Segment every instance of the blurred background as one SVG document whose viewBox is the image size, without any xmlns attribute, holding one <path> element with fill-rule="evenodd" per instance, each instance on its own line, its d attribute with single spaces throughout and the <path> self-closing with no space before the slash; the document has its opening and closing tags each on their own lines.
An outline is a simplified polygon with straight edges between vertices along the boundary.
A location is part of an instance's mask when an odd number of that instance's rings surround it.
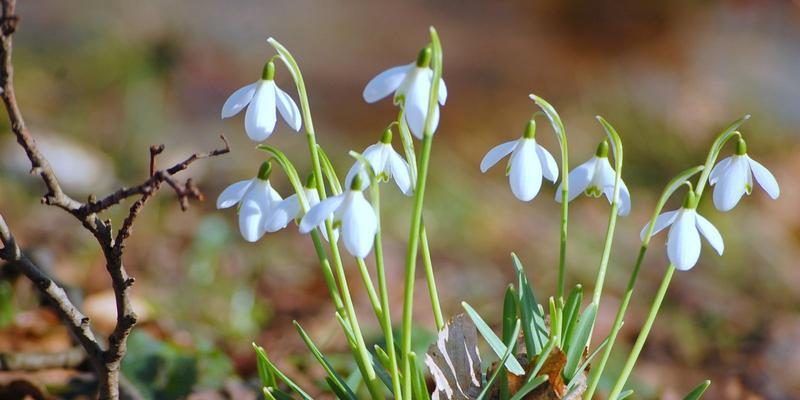
<svg viewBox="0 0 800 400">
<path fill-rule="evenodd" d="M 231 140 L 232 154 L 194 164 L 188 172 L 209 199 L 182 213 L 172 193 L 165 189 L 141 215 L 126 253 L 127 270 L 138 279 L 133 294 L 143 321 L 131 339 L 123 373 L 147 398 L 222 398 L 222 390 L 244 397 L 256 367 L 250 342 L 261 343 L 288 373 L 311 388 L 320 374 L 290 322 L 297 319 L 324 350 L 335 354 L 345 349 L 310 241 L 290 228 L 249 245 L 239 236 L 234 210 L 215 211 L 214 198 L 230 183 L 253 176 L 264 157 L 244 135 L 242 116 L 220 121 L 220 108 L 230 92 L 257 79 L 271 51 L 264 39 L 273 35 L 291 50 L 303 68 L 318 137 L 342 175 L 350 165 L 347 151 L 374 143 L 396 113 L 389 100 L 370 106 L 360 98 L 365 83 L 378 72 L 412 60 L 427 40 L 427 26 L 436 25 L 442 39 L 449 96 L 435 140 L 425 212 L 441 298 L 448 317 L 460 312 L 460 300 L 468 301 L 490 320 L 500 315 L 504 287 L 515 279 L 508 253 L 518 252 L 540 297 L 553 294 L 558 260 L 558 208 L 551 183 L 530 203 L 520 203 L 511 194 L 501 167 L 481 175 L 477 165 L 491 146 L 518 137 L 535 107 L 526 94 L 533 92 L 551 101 L 565 121 L 570 141 L 570 162 L 574 167 L 591 156 L 603 133 L 593 116 L 601 114 L 619 130 L 625 145 L 624 178 L 632 193 L 633 213 L 619 220 L 596 337 L 607 333 L 639 247 L 638 235 L 665 183 L 677 172 L 702 162 L 716 133 L 747 112 L 754 117 L 742 128 L 752 156 L 772 170 L 782 187 L 781 198 L 772 202 L 759 187 L 732 212 L 720 214 L 706 197 L 699 210 L 723 232 L 727 251 L 719 258 L 705 244 L 699 264 L 689 272 L 677 274 L 630 384 L 640 398 L 679 398 L 703 379 L 714 381 L 707 398 L 800 399 L 800 189 L 796 186 L 800 157 L 800 3 L 789 1 L 623 1 L 459 2 L 223 2 L 207 0 L 112 2 L 42 0 L 18 4 L 22 21 L 14 43 L 18 100 L 31 130 L 70 194 L 79 199 L 146 178 L 149 144 L 165 143 L 161 167 L 219 145 L 220 132 Z M 96 243 L 66 213 L 40 205 L 42 182 L 26 174 L 29 166 L 2 116 L 0 122 L 0 209 L 21 244 L 76 294 L 102 334 L 113 326 L 113 297 Z M 54 316 L 40 306 L 28 281 L 6 278 L 0 281 L 0 351 L 55 351 L 70 347 L 69 338 Z M 581 197 L 570 206 L 568 284 L 592 285 L 599 260 L 608 212 L 607 202 Z M 402 267 L 411 201 L 387 185 L 384 194 L 384 236 L 394 317 L 401 315 Z M 617 371 L 638 331 L 666 265 L 662 235 L 653 240 L 609 371 Z M 291 156 L 304 176 L 308 171 L 305 140 L 280 122 L 269 142 Z M 422 349 L 434 326 L 423 280 L 418 281 L 416 312 Z M 373 341 L 379 332 L 353 264 L 348 266 L 357 306 Z M 24 375 L 68 398 L 79 390 L 59 388 L 73 373 L 49 371 Z M 549 128 L 540 128 L 539 142 L 557 155 L 557 143 Z M 296 99 L 288 72 L 280 66 L 276 81 Z M 285 196 L 290 187 L 280 173 L 272 181 Z M 127 206 L 107 215 L 119 220 Z"/>
</svg>

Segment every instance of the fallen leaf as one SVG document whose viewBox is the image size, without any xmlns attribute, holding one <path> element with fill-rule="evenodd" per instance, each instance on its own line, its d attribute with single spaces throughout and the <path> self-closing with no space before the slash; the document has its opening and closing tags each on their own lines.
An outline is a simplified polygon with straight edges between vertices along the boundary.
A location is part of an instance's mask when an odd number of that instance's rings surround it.
<svg viewBox="0 0 800 400">
<path fill-rule="evenodd" d="M 472 400 L 477 398 L 481 390 L 481 362 L 477 346 L 477 329 L 471 319 L 462 313 L 451 319 L 439 333 L 436 342 L 431 345 L 425 357 L 425 363 L 433 376 L 436 386 L 432 396 L 432 400 L 438 400 L 442 397 L 449 400 Z"/>
</svg>

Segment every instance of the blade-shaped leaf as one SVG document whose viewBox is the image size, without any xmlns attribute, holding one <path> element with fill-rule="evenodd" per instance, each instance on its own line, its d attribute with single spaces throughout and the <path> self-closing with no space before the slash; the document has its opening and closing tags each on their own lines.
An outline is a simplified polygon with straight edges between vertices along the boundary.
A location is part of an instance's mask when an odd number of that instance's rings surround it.
<svg viewBox="0 0 800 400">
<path fill-rule="evenodd" d="M 309 400 L 313 398 L 302 390 L 298 385 L 282 372 L 274 366 L 269 359 L 263 347 L 252 344 L 256 352 L 259 362 L 263 362 L 272 372 L 276 376 L 285 383 L 290 388 L 304 399 Z"/>
<path fill-rule="evenodd" d="M 478 330 L 498 357 L 502 357 L 507 350 L 505 345 L 480 316 L 470 305 L 463 301 L 462 305 Z M 504 364 L 508 371 L 516 375 L 524 375 L 525 373 L 524 369 L 514 357 L 510 357 Z"/>
<path fill-rule="evenodd" d="M 512 396 L 510 400 L 519 400 L 523 399 L 523 398 L 542 384 L 548 381 L 548 377 L 543 375 L 539 376 L 536 376 L 525 384 Z"/>
<path fill-rule="evenodd" d="M 591 334 L 592 328 L 594 324 L 596 313 L 596 303 L 591 303 L 584 311 L 581 315 L 574 333 L 571 338 L 568 338 L 569 343 L 567 355 L 567 363 L 564 369 L 564 377 L 569 381 L 576 375 L 577 368 L 580 363 L 582 355 Z"/>
<path fill-rule="evenodd" d="M 688 394 L 684 398 L 684 400 L 696 400 L 700 399 L 708 387 L 710 386 L 711 382 L 710 380 L 706 380 L 699 385 Z"/>
<path fill-rule="evenodd" d="M 500 359 L 498 365 L 504 365 L 511 356 L 512 358 L 513 350 L 516 345 L 517 337 L 518 339 L 521 324 L 520 320 L 516 320 L 514 331 L 510 341 L 506 343 L 506 350 Z M 492 375 L 483 388 L 477 399 L 480 400 L 484 399 L 497 378 L 504 369 L 500 367 L 495 369 Z"/>
<path fill-rule="evenodd" d="M 537 301 L 533 290 L 529 283 L 521 262 L 515 253 L 511 253 L 512 263 L 516 271 L 518 280 L 519 310 L 522 323 L 522 329 L 525 339 L 526 348 L 529 355 L 540 353 L 548 335 L 545 326 L 543 313 Z"/>
<path fill-rule="evenodd" d="M 356 399 L 356 396 L 353 392 L 347 385 L 343 378 L 334 370 L 326 356 L 319 350 L 310 337 L 303 329 L 297 321 L 293 321 L 296 329 L 307 346 L 317 360 L 329 376 L 328 382 L 334 392 L 347 394 L 346 399 Z"/>
</svg>

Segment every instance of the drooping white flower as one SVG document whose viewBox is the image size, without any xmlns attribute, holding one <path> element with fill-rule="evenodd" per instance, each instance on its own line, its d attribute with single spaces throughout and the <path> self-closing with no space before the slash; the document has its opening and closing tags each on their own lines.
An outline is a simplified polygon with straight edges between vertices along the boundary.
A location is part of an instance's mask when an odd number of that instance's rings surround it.
<svg viewBox="0 0 800 400">
<path fill-rule="evenodd" d="M 378 223 L 376 214 L 370 203 L 364 197 L 361 183 L 362 179 L 359 173 L 346 192 L 338 195 L 329 197 L 310 209 L 302 219 L 300 225 L 300 233 L 307 233 L 322 223 L 328 218 L 332 216 L 334 225 L 341 226 L 341 235 L 348 252 L 355 257 L 364 258 L 369 254 L 374 243 L 374 237 L 377 231 Z"/>
<path fill-rule="evenodd" d="M 296 193 L 279 202 L 276 206 L 275 214 L 277 218 L 285 218 L 290 221 L 293 220 L 299 220 L 305 215 L 302 210 L 299 197 Z M 315 187 L 314 175 L 312 174 L 308 179 L 303 189 L 304 196 L 310 209 L 317 205 L 320 201 L 319 193 Z M 323 222 L 317 226 L 325 240 L 328 240 L 327 230 Z M 334 238 L 338 241 L 338 229 L 334 229 Z"/>
<path fill-rule="evenodd" d="M 558 166 L 552 155 L 543 147 L 535 142 L 535 123 L 531 120 L 528 124 L 524 134 L 520 139 L 500 144 L 489 151 L 483 159 L 480 166 L 481 171 L 485 172 L 509 154 L 511 154 L 507 171 L 512 192 L 520 201 L 530 201 L 537 195 L 541 187 L 542 178 L 555 182 L 558 177 Z"/>
<path fill-rule="evenodd" d="M 690 192 L 682 208 L 661 214 L 656 219 L 652 233 L 654 235 L 670 225 L 671 227 L 668 233 L 667 244 L 667 253 L 669 261 L 679 270 L 685 271 L 693 268 L 699 258 L 701 247 L 700 233 L 702 234 L 717 253 L 721 256 L 724 250 L 723 240 L 718 230 L 708 220 L 697 213 L 696 209 L 697 201 L 694 194 Z M 643 242 L 649 226 L 649 222 L 639 234 Z"/>
<path fill-rule="evenodd" d="M 709 176 L 709 184 L 715 187 L 713 193 L 713 201 L 716 208 L 721 211 L 728 211 L 735 207 L 745 193 L 749 195 L 753 187 L 753 177 L 772 199 L 777 199 L 780 194 L 780 189 L 774 176 L 765 167 L 748 156 L 746 150 L 746 144 L 743 139 L 739 139 L 735 154 L 719 162 L 712 170 Z"/>
<path fill-rule="evenodd" d="M 253 141 L 260 142 L 268 138 L 274 130 L 277 120 L 276 108 L 287 124 L 295 131 L 299 131 L 301 124 L 301 114 L 293 99 L 276 85 L 274 81 L 274 65 L 271 60 L 265 65 L 261 80 L 236 90 L 224 103 L 221 114 L 223 119 L 231 117 L 237 114 L 246 107 L 245 122 L 245 129 L 248 136 Z"/>
<path fill-rule="evenodd" d="M 603 141 L 599 146 L 594 156 L 570 172 L 568 181 L 570 186 L 568 194 L 568 201 L 574 200 L 579 194 L 584 193 L 589 196 L 594 197 L 606 196 L 610 203 L 612 199 L 616 174 L 608 159 L 609 145 L 607 141 Z M 630 195 L 625 183 L 620 180 L 618 214 L 624 216 L 629 214 L 631 207 Z M 561 195 L 562 183 L 558 187 L 555 198 L 557 202 L 561 202 Z"/>
<path fill-rule="evenodd" d="M 373 171 L 376 175 L 378 179 L 383 179 L 387 181 L 393 178 L 403 194 L 410 196 L 413 192 L 410 170 L 409 166 L 405 159 L 398 153 L 393 148 L 391 144 L 392 136 L 391 130 L 387 129 L 384 133 L 380 142 L 369 146 L 365 149 L 362 155 L 369 163 Z M 350 169 L 345 180 L 345 185 L 350 186 L 354 177 L 363 170 L 363 166 L 362 162 L 357 160 Z"/>
<path fill-rule="evenodd" d="M 280 212 L 277 206 L 282 200 L 278 192 L 272 188 L 268 179 L 271 169 L 267 161 L 262 166 L 257 177 L 237 182 L 229 186 L 219 195 L 216 205 L 218 209 L 228 208 L 238 204 L 239 224 L 240 232 L 244 239 L 250 242 L 254 242 L 261 238 L 266 232 L 275 232 L 286 227 L 291 219 Z"/>
<path fill-rule="evenodd" d="M 404 99 L 405 119 L 412 133 L 419 139 L 423 138 L 425 121 L 428 111 L 431 86 L 433 78 L 433 71 L 430 67 L 431 57 L 431 49 L 426 47 L 420 53 L 415 63 L 393 67 L 382 72 L 369 81 L 363 92 L 363 99 L 369 103 L 374 103 L 394 93 L 395 104 L 399 102 L 401 98 Z M 447 90 L 444 80 L 440 78 L 438 92 L 438 103 L 444 106 L 447 96 Z M 439 119 L 439 108 L 436 104 L 432 118 L 432 133 L 436 131 Z"/>
</svg>

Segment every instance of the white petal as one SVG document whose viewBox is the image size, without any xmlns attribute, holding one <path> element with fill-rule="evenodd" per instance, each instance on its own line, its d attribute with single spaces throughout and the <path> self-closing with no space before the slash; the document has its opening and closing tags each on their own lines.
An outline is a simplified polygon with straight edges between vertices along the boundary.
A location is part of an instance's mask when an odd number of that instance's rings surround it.
<svg viewBox="0 0 800 400">
<path fill-rule="evenodd" d="M 748 156 L 747 158 L 752 172 L 756 180 L 772 199 L 777 199 L 780 194 L 780 189 L 774 176 L 762 165 Z"/>
<path fill-rule="evenodd" d="M 651 236 L 653 236 L 668 226 L 673 223 L 678 214 L 679 210 L 676 210 L 663 213 L 657 217 Z M 649 225 L 649 221 L 645 226 L 640 233 L 640 239 L 644 242 L 647 231 Z"/>
<path fill-rule="evenodd" d="M 241 202 L 241 206 L 239 209 L 239 224 L 240 232 L 246 241 L 255 242 L 264 235 L 265 231 L 263 222 L 269 210 L 270 198 L 269 188 L 267 183 L 257 179 L 253 184 L 250 190 L 246 193 Z"/>
<path fill-rule="evenodd" d="M 568 197 L 568 201 L 572 201 L 578 196 L 585 191 L 592 180 L 594 176 L 597 163 L 597 159 L 594 157 L 579 166 L 569 173 L 568 180 L 569 186 Z M 562 190 L 563 181 L 557 188 L 555 196 L 555 200 L 560 203 L 562 198 L 561 192 Z"/>
<path fill-rule="evenodd" d="M 398 187 L 405 195 L 410 196 L 413 192 L 411 184 L 410 172 L 410 168 L 405 159 L 392 149 L 388 158 L 388 167 L 393 178 Z"/>
<path fill-rule="evenodd" d="M 277 98 L 277 108 L 283 118 L 289 126 L 291 128 L 296 131 L 299 131 L 301 124 L 301 114 L 294 100 L 285 92 L 275 85 L 275 87 Z"/>
<path fill-rule="evenodd" d="M 439 83 L 438 100 L 440 105 L 444 106 L 446 102 L 447 96 L 448 94 L 446 85 L 444 81 L 444 79 L 440 79 Z"/>
<path fill-rule="evenodd" d="M 485 173 L 489 169 L 502 159 L 512 152 L 517 145 L 520 140 L 514 140 L 512 141 L 506 142 L 492 148 L 484 157 L 481 162 L 480 167 L 481 172 Z"/>
<path fill-rule="evenodd" d="M 616 173 L 607 158 L 602 158 L 598 163 L 595 180 L 600 182 L 604 194 L 609 202 L 610 204 L 612 202 L 614 186 L 615 185 Z M 624 181 L 620 180 L 620 184 L 618 200 L 618 215 L 624 216 L 629 214 L 631 206 L 630 194 Z"/>
<path fill-rule="evenodd" d="M 377 229 L 377 218 L 374 211 L 369 203 L 364 197 L 362 192 L 356 191 L 349 194 L 350 197 L 345 205 L 344 212 L 341 217 L 342 227 L 342 234 L 345 247 L 351 255 L 361 258 L 365 258 L 369 253 L 373 245 L 375 236 Z"/>
<path fill-rule="evenodd" d="M 407 93 L 405 93 L 405 106 L 406 120 L 412 133 L 419 139 L 423 139 L 425 121 L 428 109 L 431 83 L 429 79 L 425 79 L 424 74 L 416 74 L 413 81 L 411 82 Z M 434 113 L 432 117 L 431 132 L 434 133 L 438 125 L 439 113 L 438 106 L 434 106 Z"/>
<path fill-rule="evenodd" d="M 536 151 L 538 156 L 541 163 L 543 175 L 544 177 L 552 182 L 556 181 L 559 173 L 557 164 L 554 158 L 549 151 L 540 145 L 536 144 Z"/>
<path fill-rule="evenodd" d="M 542 179 L 542 173 L 541 164 L 538 158 L 535 141 L 531 139 L 521 139 L 521 143 L 514 151 L 511 157 L 509 179 L 512 192 L 520 201 L 530 201 L 537 195 L 541 187 Z"/>
<path fill-rule="evenodd" d="M 363 92 L 363 97 L 366 102 L 373 103 L 386 97 L 398 89 L 409 70 L 413 68 L 413 64 L 408 64 L 391 68 L 382 72 L 369 81 Z"/>
<path fill-rule="evenodd" d="M 219 209 L 228 208 L 239 202 L 250 187 L 254 180 L 250 179 L 237 182 L 227 187 L 219 196 L 216 203 L 216 207 Z"/>
<path fill-rule="evenodd" d="M 713 193 L 713 201 L 716 208 L 721 211 L 728 211 L 736 205 L 747 190 L 749 171 L 749 166 L 746 159 L 742 156 L 738 156 L 729 163 L 726 170 L 721 171 Z"/>
<path fill-rule="evenodd" d="M 237 90 L 227 99 L 222 108 L 221 116 L 223 119 L 231 117 L 237 114 L 245 107 L 249 104 L 256 90 L 257 83 L 252 83 Z"/>
<path fill-rule="evenodd" d="M 667 242 L 667 251 L 669 260 L 678 270 L 685 271 L 691 269 L 696 263 L 699 258 L 701 248 L 700 237 L 696 225 L 696 212 L 693 210 L 687 210 L 683 209 L 678 215 L 669 232 Z"/>
<path fill-rule="evenodd" d="M 323 222 L 327 218 L 339 207 L 344 199 L 344 194 L 340 194 L 340 195 L 329 197 L 319 203 L 310 209 L 302 219 L 299 227 L 300 233 L 308 233 Z"/>
<path fill-rule="evenodd" d="M 275 85 L 273 81 L 262 81 L 257 88 L 252 101 L 246 112 L 245 119 L 245 129 L 248 136 L 251 140 L 259 142 L 264 140 L 270 136 L 274 129 L 276 121 L 276 98 Z"/>
<path fill-rule="evenodd" d="M 629 191 L 624 181 L 620 181 L 619 199 L 618 214 L 622 216 L 625 216 L 629 214 L 631 209 L 631 199 Z M 609 197 L 612 193 L 607 194 Z M 613 185 L 611 190 L 613 193 Z"/>
<path fill-rule="evenodd" d="M 273 205 L 265 221 L 264 229 L 268 232 L 275 232 L 286 227 L 297 215 L 300 210 L 300 206 L 296 194 L 274 204 Z"/>
<path fill-rule="evenodd" d="M 730 163 L 733 158 L 734 157 L 730 156 L 717 163 L 712 170 L 709 176 L 709 184 L 714 185 L 718 181 L 721 176 L 728 168 Z"/>
<path fill-rule="evenodd" d="M 377 143 L 367 147 L 362 154 L 364 158 L 368 161 L 375 174 L 379 175 L 385 171 L 388 154 L 386 151 L 387 146 L 391 146 L 381 143 Z"/>
<path fill-rule="evenodd" d="M 696 225 L 699 231 L 706 239 L 709 243 L 719 255 L 722 255 L 724 250 L 724 243 L 721 235 L 719 231 L 714 227 L 712 223 L 702 216 L 696 212 Z"/>
<path fill-rule="evenodd" d="M 349 189 L 352 183 L 353 178 L 359 173 L 362 173 L 362 180 L 366 174 L 365 173 L 362 162 L 360 160 L 356 160 L 351 167 L 347 174 L 345 178 L 345 189 Z"/>
</svg>

